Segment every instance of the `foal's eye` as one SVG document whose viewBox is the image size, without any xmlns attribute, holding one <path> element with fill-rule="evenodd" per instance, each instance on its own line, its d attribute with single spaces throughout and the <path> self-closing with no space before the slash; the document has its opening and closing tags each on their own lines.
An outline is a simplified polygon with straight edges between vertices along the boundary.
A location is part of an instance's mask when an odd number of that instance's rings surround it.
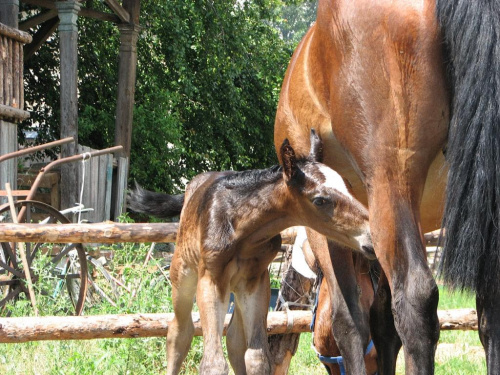
<svg viewBox="0 0 500 375">
<path fill-rule="evenodd" d="M 322 197 L 317 197 L 312 200 L 314 201 L 312 201 L 315 206 L 321 206 L 325 205 L 328 201 L 328 200 Z"/>
</svg>

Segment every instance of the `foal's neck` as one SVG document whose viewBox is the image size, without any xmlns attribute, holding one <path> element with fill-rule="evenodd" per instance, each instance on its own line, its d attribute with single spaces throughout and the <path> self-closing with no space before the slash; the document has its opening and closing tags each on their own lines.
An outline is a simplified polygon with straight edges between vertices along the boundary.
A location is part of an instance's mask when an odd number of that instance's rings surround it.
<svg viewBox="0 0 500 375">
<path fill-rule="evenodd" d="M 274 182 L 259 184 L 257 180 L 255 186 L 249 186 L 243 191 L 235 188 L 232 192 L 232 208 L 230 214 L 234 230 L 235 236 L 253 243 L 264 242 L 277 235 L 283 230 L 295 224 L 295 222 L 290 214 L 290 208 L 293 204 L 288 188 L 279 171 L 280 176 Z"/>
</svg>

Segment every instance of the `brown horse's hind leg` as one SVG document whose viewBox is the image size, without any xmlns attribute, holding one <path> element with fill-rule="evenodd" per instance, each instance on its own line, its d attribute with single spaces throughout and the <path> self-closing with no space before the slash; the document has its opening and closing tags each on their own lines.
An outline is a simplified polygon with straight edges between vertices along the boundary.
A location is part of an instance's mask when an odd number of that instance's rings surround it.
<svg viewBox="0 0 500 375">
<path fill-rule="evenodd" d="M 374 343 L 377 349 L 379 369 L 379 374 L 395 374 L 397 356 L 402 344 L 398 334 L 394 325 L 394 320 L 391 308 L 391 293 L 386 276 L 382 274 L 378 287 L 374 302 L 371 309 L 370 314 L 371 331 Z"/>
<path fill-rule="evenodd" d="M 242 281 L 235 290 L 236 308 L 241 319 L 241 327 L 239 340 L 245 340 L 244 343 L 238 343 L 239 347 L 245 346 L 244 363 L 247 375 L 260 375 L 271 374 L 271 362 L 266 329 L 267 325 L 267 317 L 270 295 L 270 288 L 269 275 L 267 270 L 255 279 Z M 228 347 L 232 346 L 232 342 L 228 341 Z M 242 361 L 241 356 L 237 361 Z M 232 358 L 231 363 L 236 362 Z"/>
<path fill-rule="evenodd" d="M 200 374 L 207 375 L 219 375 L 228 374 L 229 370 L 224 355 L 222 345 L 222 338 L 224 325 L 224 321 L 229 301 L 229 284 L 223 285 L 214 281 L 210 272 L 206 270 L 199 280 L 197 291 L 197 302 L 200 312 L 200 318 L 203 331 L 204 353 L 200 365 Z"/>
<path fill-rule="evenodd" d="M 188 269 L 179 255 L 180 251 L 175 253 L 174 257 L 172 261 L 170 274 L 172 285 L 172 294 L 173 306 L 175 314 L 174 320 L 170 323 L 167 338 L 167 375 L 173 375 L 179 373 L 182 363 L 188 353 L 194 333 L 194 327 L 191 314 L 196 287 L 197 276 L 195 271 Z"/>
<path fill-rule="evenodd" d="M 406 374 L 414 374 L 425 375 L 434 373 L 434 357 L 439 335 L 439 323 L 437 315 L 438 289 L 427 263 L 425 249 L 416 217 L 418 217 L 418 208 L 412 207 L 406 197 L 402 197 L 396 192 L 388 192 L 386 187 L 379 183 L 373 192 L 380 198 L 370 200 L 370 220 L 373 240 L 377 256 L 389 283 L 392 297 L 390 304 L 386 301 L 379 306 L 387 311 L 381 313 L 380 318 L 387 319 L 391 308 L 394 318 L 394 325 L 401 339 L 405 356 L 405 368 Z M 381 374 L 390 374 L 394 366 L 387 363 L 379 363 Z M 389 362 L 391 354 L 384 354 L 384 343 L 379 343 L 377 349 L 380 357 Z M 388 293 L 388 289 L 382 286 L 381 293 Z M 388 204 L 387 197 L 392 199 Z M 373 326 L 381 322 L 373 322 Z M 390 232 L 387 228 L 393 228 Z"/>
<path fill-rule="evenodd" d="M 500 350 L 500 323 L 499 319 L 500 313 L 500 296 L 496 295 L 492 292 L 490 295 L 482 297 L 477 296 L 476 300 L 476 304 L 478 316 L 479 328 L 479 335 L 486 354 L 487 369 L 489 375 L 498 374 L 500 373 L 500 360 L 499 356 Z"/>
</svg>

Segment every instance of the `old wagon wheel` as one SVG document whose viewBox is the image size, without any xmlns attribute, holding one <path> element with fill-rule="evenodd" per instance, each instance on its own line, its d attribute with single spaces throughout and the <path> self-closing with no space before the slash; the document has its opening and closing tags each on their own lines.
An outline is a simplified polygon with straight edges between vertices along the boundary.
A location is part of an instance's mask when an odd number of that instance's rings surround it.
<svg viewBox="0 0 500 375">
<path fill-rule="evenodd" d="M 28 296 L 28 291 L 25 273 L 19 258 L 18 246 L 24 246 L 34 286 L 38 310 L 41 315 L 53 314 L 73 314 L 78 315 L 82 313 L 87 287 L 87 269 L 86 254 L 81 244 L 66 244 L 42 242 L 38 243 L 14 243 L 2 242 L 0 250 L 0 315 L 9 315 L 8 305 L 21 300 L 21 295 Z M 36 223 L 40 222 L 65 224 L 70 222 L 67 218 L 51 206 L 37 201 L 17 201 L 15 205 L 16 210 L 26 209 L 22 222 L 29 223 Z M 13 223 L 9 204 L 0 206 L 0 223 Z M 31 303 L 25 303 L 31 310 Z M 74 267 L 74 263 L 78 263 L 78 267 Z M 68 293 L 64 293 L 66 288 Z M 27 302 L 29 298 L 24 298 Z"/>
</svg>

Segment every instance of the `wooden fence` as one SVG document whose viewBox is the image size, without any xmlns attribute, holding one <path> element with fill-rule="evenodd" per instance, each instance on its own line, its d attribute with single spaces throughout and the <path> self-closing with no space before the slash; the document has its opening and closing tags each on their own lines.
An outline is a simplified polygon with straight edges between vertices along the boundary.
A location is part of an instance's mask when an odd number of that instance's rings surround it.
<svg viewBox="0 0 500 375">
<path fill-rule="evenodd" d="M 128 314 L 124 315 L 89 316 L 85 317 L 47 317 L 25 318 L 0 318 L 0 343 L 7 343 L 46 340 L 74 340 L 105 338 L 120 338 L 166 336 L 169 322 L 173 319 L 173 314 Z M 63 225 L 53 224 L 0 224 L 0 242 L 30 242 L 34 241 L 70 243 L 74 242 L 105 243 L 132 242 L 175 242 L 178 227 L 177 223 L 141 223 L 133 224 L 97 223 L 95 224 L 67 224 Z M 297 333 L 308 332 L 311 319 L 311 311 L 274 312 L 268 315 L 268 334 Z M 477 330 L 477 315 L 474 309 L 459 309 L 457 310 L 438 311 L 441 330 Z M 282 232 L 284 242 L 291 243 L 295 234 L 294 227 Z M 193 317 L 196 324 L 196 334 L 201 335 L 202 331 L 195 313 Z M 226 326 L 231 316 L 226 315 Z"/>
</svg>

